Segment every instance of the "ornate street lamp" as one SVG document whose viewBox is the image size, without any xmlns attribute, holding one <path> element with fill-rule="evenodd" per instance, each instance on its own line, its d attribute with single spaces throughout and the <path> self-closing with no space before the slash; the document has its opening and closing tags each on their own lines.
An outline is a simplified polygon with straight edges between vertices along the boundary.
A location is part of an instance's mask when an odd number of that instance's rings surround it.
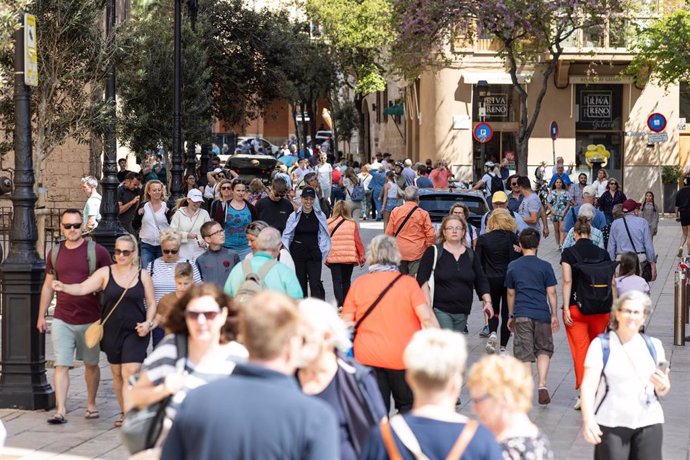
<svg viewBox="0 0 690 460">
<path fill-rule="evenodd" d="M 11 224 L 9 254 L 0 267 L 0 278 L 2 286 L 2 329 L 0 391 L 0 407 L 32 410 L 53 408 L 55 403 L 53 390 L 47 381 L 45 369 L 45 336 L 39 333 L 36 327 L 39 309 L 41 289 L 44 277 L 45 265 L 36 250 L 37 228 L 34 209 L 37 198 L 33 190 L 35 181 L 32 155 L 30 89 L 24 82 L 25 22 L 24 16 L 21 21 L 22 26 L 15 32 L 15 74 L 14 91 L 15 113 L 14 148 L 15 162 L 15 188 L 10 197 L 13 204 L 13 211 Z"/>
</svg>

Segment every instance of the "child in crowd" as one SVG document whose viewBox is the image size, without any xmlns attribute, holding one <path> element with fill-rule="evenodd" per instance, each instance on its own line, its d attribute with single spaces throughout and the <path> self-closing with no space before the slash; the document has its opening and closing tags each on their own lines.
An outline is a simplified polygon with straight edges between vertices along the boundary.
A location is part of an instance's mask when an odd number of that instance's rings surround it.
<svg viewBox="0 0 690 460">
<path fill-rule="evenodd" d="M 166 322 L 168 314 L 175 304 L 186 292 L 194 283 L 192 265 L 188 262 L 180 262 L 175 267 L 175 280 L 176 290 L 163 296 L 160 300 L 158 305 L 156 323 L 164 325 L 165 336 L 172 332 L 167 329 Z"/>
</svg>

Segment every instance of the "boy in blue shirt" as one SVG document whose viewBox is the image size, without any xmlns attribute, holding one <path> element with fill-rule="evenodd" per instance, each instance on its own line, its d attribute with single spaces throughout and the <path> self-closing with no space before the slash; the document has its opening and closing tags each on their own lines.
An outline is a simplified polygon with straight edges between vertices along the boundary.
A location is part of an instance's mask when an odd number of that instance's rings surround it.
<svg viewBox="0 0 690 460">
<path fill-rule="evenodd" d="M 507 270 L 505 285 L 507 289 L 507 297 L 509 314 L 508 329 L 514 332 L 514 356 L 522 362 L 529 363 L 536 361 L 538 377 L 538 402 L 543 405 L 550 404 L 550 396 L 545 383 L 553 350 L 553 333 L 558 331 L 559 325 L 557 314 L 557 294 L 556 290 L 557 280 L 550 264 L 536 256 L 540 238 L 539 232 L 531 227 L 520 232 L 519 241 L 523 256 L 510 263 Z"/>
</svg>

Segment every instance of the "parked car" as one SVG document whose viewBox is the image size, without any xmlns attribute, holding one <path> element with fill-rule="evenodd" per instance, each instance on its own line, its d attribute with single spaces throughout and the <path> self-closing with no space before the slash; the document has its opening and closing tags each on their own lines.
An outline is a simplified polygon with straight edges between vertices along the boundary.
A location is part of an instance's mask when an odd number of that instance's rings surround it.
<svg viewBox="0 0 690 460">
<path fill-rule="evenodd" d="M 489 209 L 483 193 L 477 191 L 449 189 L 419 189 L 419 196 L 420 201 L 419 206 L 430 214 L 432 222 L 436 223 L 440 223 L 445 216 L 447 216 L 453 204 L 460 202 L 464 203 L 470 210 L 469 222 L 475 227 L 479 227 L 481 223 L 481 218 Z"/>
<path fill-rule="evenodd" d="M 279 147 L 273 144 L 263 138 L 259 137 L 258 139 L 261 147 L 263 147 L 266 152 L 275 155 L 279 152 Z M 252 142 L 256 137 L 254 136 L 239 136 L 237 142 L 237 148 L 241 149 L 246 150 L 250 147 Z"/>
<path fill-rule="evenodd" d="M 277 163 L 275 156 L 267 154 L 237 153 L 230 156 L 225 164 L 225 167 L 234 171 L 244 180 L 248 183 L 252 179 L 259 177 L 265 184 L 269 184 L 271 180 L 271 175 Z"/>
</svg>

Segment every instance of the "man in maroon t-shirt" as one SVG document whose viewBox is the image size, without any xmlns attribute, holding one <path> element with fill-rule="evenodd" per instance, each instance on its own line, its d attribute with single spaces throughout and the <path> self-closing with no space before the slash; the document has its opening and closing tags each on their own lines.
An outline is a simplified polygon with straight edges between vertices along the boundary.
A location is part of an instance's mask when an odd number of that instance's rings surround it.
<svg viewBox="0 0 690 460">
<path fill-rule="evenodd" d="M 51 331 L 55 360 L 54 382 L 56 398 L 56 413 L 48 419 L 48 424 L 61 424 L 65 422 L 67 392 L 69 385 L 69 376 L 68 371 L 74 362 L 75 350 L 77 359 L 84 361 L 87 392 L 87 405 L 85 418 L 94 419 L 100 417 L 95 404 L 96 395 L 100 379 L 99 359 L 100 351 L 99 347 L 89 348 L 85 345 L 84 333 L 90 324 L 98 320 L 100 315 L 99 295 L 95 294 L 80 296 L 72 296 L 60 291 L 57 295 L 57 301 Z M 67 284 L 81 283 L 89 277 L 88 242 L 82 237 L 82 213 L 77 209 L 66 209 L 61 216 L 61 230 L 65 241 L 61 245 L 54 268 L 50 251 L 46 258 L 46 274 L 41 294 L 37 328 L 43 334 L 47 329 L 45 316 L 54 294 L 52 284 L 56 273 L 59 280 Z M 95 244 L 96 269 L 113 263 L 109 254 L 103 246 Z"/>
</svg>

